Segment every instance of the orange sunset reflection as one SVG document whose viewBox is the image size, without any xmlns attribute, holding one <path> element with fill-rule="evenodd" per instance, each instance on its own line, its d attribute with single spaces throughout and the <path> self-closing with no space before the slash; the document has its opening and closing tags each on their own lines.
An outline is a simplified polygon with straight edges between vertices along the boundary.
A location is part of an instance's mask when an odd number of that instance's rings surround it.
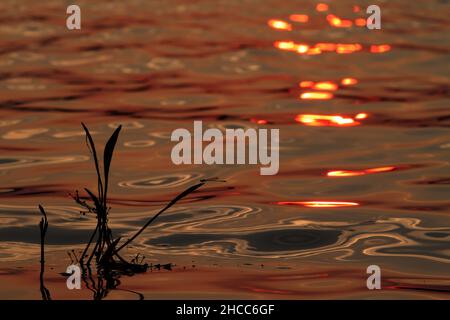
<svg viewBox="0 0 450 320">
<path fill-rule="evenodd" d="M 304 14 L 291 14 L 289 17 L 289 18 L 291 21 L 305 23 L 309 21 L 309 16 Z"/>
<path fill-rule="evenodd" d="M 305 92 L 300 95 L 301 100 L 302 99 L 307 100 L 325 100 L 332 99 L 334 95 L 328 92 Z"/>
<path fill-rule="evenodd" d="M 361 170 L 335 170 L 327 172 L 327 176 L 330 177 L 343 177 L 358 176 L 377 173 L 387 172 L 394 171 L 396 168 L 392 166 L 386 166 L 388 167 L 383 167 L 373 168 Z"/>
<path fill-rule="evenodd" d="M 284 50 L 296 52 L 303 55 L 315 55 L 327 52 L 333 52 L 339 54 L 349 54 L 357 52 L 367 52 L 375 54 L 384 53 L 389 52 L 392 48 L 391 46 L 386 44 L 380 45 L 371 45 L 365 48 L 364 48 L 362 44 L 356 43 L 318 43 L 314 44 L 300 43 L 296 43 L 293 41 L 284 40 L 286 41 L 274 41 L 274 47 L 280 50 Z"/>
<path fill-rule="evenodd" d="M 354 85 L 358 83 L 358 80 L 354 78 L 345 78 L 341 80 L 341 84 L 344 85 Z"/>
<path fill-rule="evenodd" d="M 334 27 L 343 28 L 348 28 L 352 26 L 353 24 L 352 20 L 342 19 L 332 14 L 328 14 L 326 18 L 329 24 Z"/>
<path fill-rule="evenodd" d="M 338 86 L 334 83 L 329 81 L 325 81 L 323 82 L 318 82 L 313 85 L 312 88 L 318 90 L 327 90 L 334 91 L 338 89 Z"/>
<path fill-rule="evenodd" d="M 313 208 L 333 208 L 344 207 L 359 206 L 360 204 L 356 202 L 338 201 L 280 201 L 276 203 L 279 205 L 295 205 Z"/>
<path fill-rule="evenodd" d="M 328 115 L 306 114 L 300 114 L 295 117 L 295 121 L 308 126 L 355 126 L 360 125 L 360 122 L 354 119 L 364 119 L 368 115 L 360 113 L 362 114 L 358 114 L 353 118 L 351 117 L 347 117 L 339 115 Z"/>
<path fill-rule="evenodd" d="M 268 21 L 268 25 L 272 28 L 280 30 L 284 30 L 291 31 L 292 29 L 292 25 L 284 21 L 275 19 L 272 19 Z"/>
<path fill-rule="evenodd" d="M 370 48 L 370 52 L 373 53 L 382 53 L 387 52 L 391 50 L 391 46 L 386 44 L 382 44 L 384 45 L 371 45 Z"/>
<path fill-rule="evenodd" d="M 320 3 L 316 5 L 316 11 L 320 12 L 324 12 L 328 10 L 329 6 L 327 4 L 323 3 Z"/>
</svg>

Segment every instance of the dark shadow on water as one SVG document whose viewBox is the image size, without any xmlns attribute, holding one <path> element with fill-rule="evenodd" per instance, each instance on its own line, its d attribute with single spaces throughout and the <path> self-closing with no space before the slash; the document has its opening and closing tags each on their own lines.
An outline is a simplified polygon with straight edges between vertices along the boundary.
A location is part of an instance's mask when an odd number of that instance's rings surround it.
<svg viewBox="0 0 450 320">
<path fill-rule="evenodd" d="M 200 234 L 190 233 L 182 233 L 159 237 L 147 241 L 146 243 L 151 245 L 163 247 L 167 246 L 174 247 L 183 247 L 191 245 L 199 245 L 205 242 L 209 242 L 213 241 L 218 242 L 233 242 L 233 239 L 244 240 L 247 244 L 249 250 L 260 252 L 271 252 L 294 251 L 314 249 L 331 245 L 337 243 L 341 232 L 336 230 L 320 230 L 301 228 L 295 228 L 291 229 L 284 229 L 263 231 L 241 234 L 220 234 L 204 233 Z"/>
</svg>

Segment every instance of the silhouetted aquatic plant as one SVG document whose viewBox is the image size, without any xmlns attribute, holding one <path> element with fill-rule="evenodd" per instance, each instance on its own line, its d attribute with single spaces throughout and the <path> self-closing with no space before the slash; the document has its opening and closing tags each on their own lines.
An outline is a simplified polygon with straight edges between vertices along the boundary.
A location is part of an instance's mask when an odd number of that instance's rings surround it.
<svg viewBox="0 0 450 320">
<path fill-rule="evenodd" d="M 146 271 L 151 268 L 171 270 L 172 264 L 165 264 L 149 265 L 143 262 L 145 257 L 137 255 L 129 262 L 118 253 L 133 241 L 159 216 L 182 199 L 202 186 L 209 181 L 221 181 L 215 178 L 199 180 L 200 182 L 188 188 L 178 195 L 152 217 L 133 235 L 119 246 L 122 237 L 114 238 L 112 231 L 108 226 L 110 208 L 107 201 L 109 174 L 113 154 L 121 128 L 121 126 L 117 127 L 105 145 L 103 156 L 103 175 L 100 167 L 100 163 L 92 136 L 86 125 L 81 123 L 86 135 L 86 141 L 94 161 L 97 178 L 97 194 L 87 188 L 84 188 L 92 203 L 90 203 L 79 196 L 78 190 L 73 197 L 76 203 L 84 208 L 83 214 L 95 213 L 97 223 L 79 259 L 73 251 L 68 253 L 71 261 L 79 263 L 82 271 L 82 278 L 87 288 L 94 293 L 94 299 L 104 299 L 110 290 L 116 289 L 120 282 L 120 275 L 132 275 Z M 44 216 L 40 223 L 41 229 L 41 290 L 43 299 L 50 299 L 50 294 L 43 284 L 44 254 L 44 239 L 48 224 L 44 209 L 39 204 L 39 208 Z M 92 275 L 91 262 L 95 258 L 97 282 Z M 130 291 L 142 298 L 140 293 Z"/>
<path fill-rule="evenodd" d="M 115 130 L 107 142 L 105 146 L 103 157 L 103 177 L 101 173 L 100 163 L 94 142 L 88 128 L 82 123 L 83 128 L 85 132 L 88 146 L 93 157 L 97 176 L 98 193 L 96 196 L 90 189 L 84 188 L 94 205 L 91 205 L 85 201 L 81 200 L 77 193 L 74 200 L 81 205 L 89 212 L 96 213 L 97 224 L 80 258 L 80 262 L 82 265 L 87 257 L 87 265 L 95 257 L 97 265 L 114 269 L 122 269 L 126 272 L 134 271 L 135 272 L 145 271 L 148 265 L 142 263 L 128 262 L 120 256 L 119 252 L 134 240 L 160 215 L 184 197 L 193 192 L 205 184 L 209 180 L 202 180 L 197 184 L 190 187 L 177 196 L 151 218 L 131 237 L 119 246 L 120 237 L 114 239 L 111 230 L 108 225 L 109 209 L 107 199 L 109 176 L 110 168 L 114 150 L 121 129 L 121 125 Z M 89 249 L 95 239 L 94 249 L 89 253 Z"/>
<path fill-rule="evenodd" d="M 90 212 L 96 214 L 97 223 L 95 228 L 80 258 L 80 263 L 83 264 L 87 256 L 88 258 L 87 263 L 89 264 L 94 256 L 97 263 L 105 265 L 114 261 L 114 254 L 119 260 L 124 261 L 113 249 L 120 239 L 113 240 L 111 229 L 108 226 L 108 217 L 109 209 L 107 206 L 107 196 L 109 171 L 114 150 L 121 127 L 120 125 L 112 135 L 105 146 L 103 158 L 103 179 L 100 170 L 100 166 L 94 142 L 88 128 L 82 123 L 83 129 L 85 130 L 87 143 L 94 160 L 97 177 L 98 193 L 97 195 L 85 187 L 85 190 L 94 204 L 89 206 L 86 201 L 80 201 L 77 192 L 76 201 L 83 206 Z M 88 251 L 95 238 L 96 238 L 94 247 L 89 256 Z"/>
</svg>

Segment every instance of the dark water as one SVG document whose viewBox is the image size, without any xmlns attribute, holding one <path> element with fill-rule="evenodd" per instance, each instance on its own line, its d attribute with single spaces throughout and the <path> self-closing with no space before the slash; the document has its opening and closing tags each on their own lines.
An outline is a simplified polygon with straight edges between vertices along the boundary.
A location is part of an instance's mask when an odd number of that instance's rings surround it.
<svg viewBox="0 0 450 320">
<path fill-rule="evenodd" d="M 180 192 L 202 178 L 219 177 L 226 183 L 211 183 L 186 198 L 161 217 L 126 252 L 127 257 L 141 252 L 149 263 L 174 263 L 174 271 L 157 271 L 122 279 L 121 288 L 140 292 L 147 298 L 448 298 L 450 287 L 450 184 L 449 42 L 448 2 L 444 1 L 382 1 L 382 31 L 372 31 L 354 24 L 371 2 L 359 2 L 359 13 L 351 1 L 330 2 L 329 11 L 317 12 L 314 1 L 94 1 L 78 1 L 82 11 L 82 30 L 69 32 L 65 26 L 67 1 L 22 1 L 4 0 L 0 2 L 0 298 L 40 299 L 38 280 L 39 247 L 38 204 L 46 206 L 50 223 L 47 241 L 47 285 L 54 298 L 90 298 L 88 290 L 69 291 L 61 274 L 70 263 L 67 250 L 81 250 L 95 224 L 95 217 L 84 216 L 67 193 L 97 186 L 94 170 L 80 123 L 85 121 L 97 142 L 105 141 L 117 125 L 124 125 L 112 164 L 110 199 L 110 222 L 115 236 L 128 234 L 138 229 L 148 218 Z M 274 176 L 259 176 L 259 166 L 233 165 L 172 165 L 170 133 L 177 128 L 192 128 L 193 120 L 201 120 L 209 128 L 280 128 L 280 172 Z M 382 268 L 382 291 L 366 290 L 366 268 L 373 263 Z M 109 298 L 137 298 L 128 291 L 114 290 Z M 308 15 L 308 22 L 292 21 L 292 14 Z M 326 22 L 328 13 L 343 19 Z M 352 21 L 352 27 L 338 27 L 347 20 Z"/>
</svg>

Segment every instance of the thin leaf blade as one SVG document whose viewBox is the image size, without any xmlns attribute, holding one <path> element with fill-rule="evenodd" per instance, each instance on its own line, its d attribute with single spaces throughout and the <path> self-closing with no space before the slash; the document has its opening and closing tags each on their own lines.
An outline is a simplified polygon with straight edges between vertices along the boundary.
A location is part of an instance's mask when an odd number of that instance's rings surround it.
<svg viewBox="0 0 450 320">
<path fill-rule="evenodd" d="M 102 199 L 103 195 L 103 186 L 101 177 L 100 172 L 99 163 L 96 151 L 94 142 L 89 130 L 83 122 L 82 121 L 82 126 L 86 134 L 86 136 L 90 150 L 94 158 L 95 166 L 98 179 L 98 184 L 99 198 Z"/>
<path fill-rule="evenodd" d="M 108 186 L 108 182 L 109 172 L 113 154 L 114 149 L 117 142 L 120 131 L 122 127 L 123 126 L 119 125 L 111 136 L 106 145 L 104 151 L 104 155 L 103 159 L 104 163 L 104 176 L 105 182 L 104 191 L 105 189 L 104 196 L 104 202 L 106 202 L 106 198 Z"/>
</svg>

